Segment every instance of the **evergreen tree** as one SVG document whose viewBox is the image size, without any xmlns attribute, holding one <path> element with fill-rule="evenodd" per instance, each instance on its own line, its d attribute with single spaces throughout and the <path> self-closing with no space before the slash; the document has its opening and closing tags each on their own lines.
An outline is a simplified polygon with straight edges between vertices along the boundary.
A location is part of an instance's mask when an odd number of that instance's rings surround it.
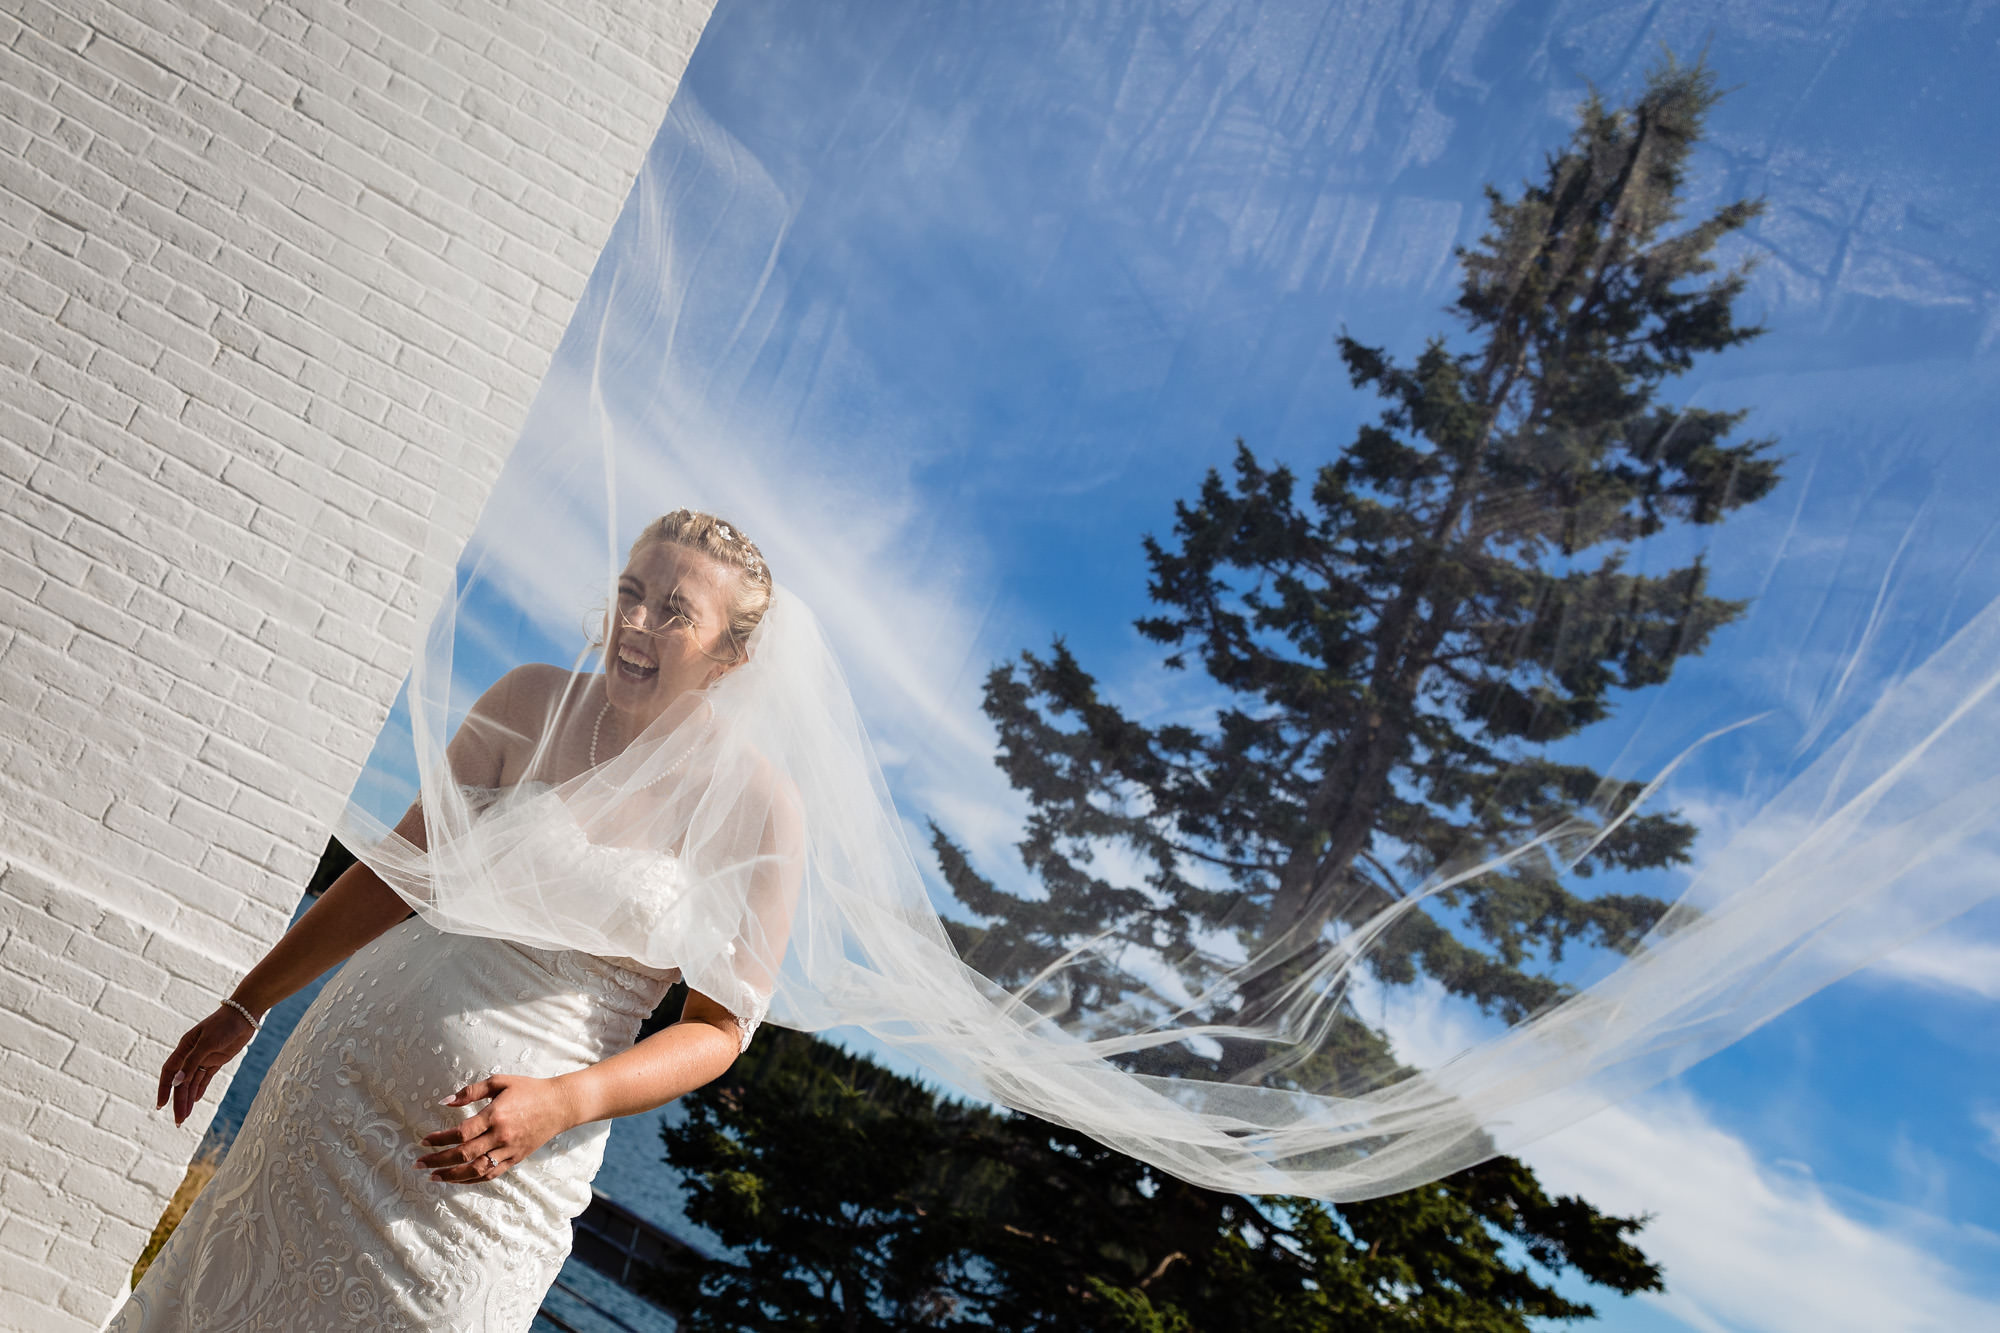
<svg viewBox="0 0 2000 1333">
<path fill-rule="evenodd" d="M 1702 561 L 1654 574 L 1628 568 L 1630 545 L 1673 524 L 1711 524 L 1771 491 L 1779 473 L 1769 440 L 1730 441 L 1743 415 L 1663 401 L 1665 381 L 1760 332 L 1734 318 L 1747 269 L 1719 270 L 1714 250 L 1760 212 L 1747 200 L 1679 226 L 1688 159 L 1718 94 L 1708 69 L 1667 60 L 1628 107 L 1587 100 L 1572 140 L 1515 199 L 1488 188 L 1490 230 L 1460 257 L 1457 342 L 1436 337 L 1409 363 L 1343 334 L 1337 345 L 1353 384 L 1381 398 L 1383 412 L 1305 484 L 1238 444 L 1231 476 L 1211 471 L 1165 541 L 1146 540 L 1156 614 L 1138 623 L 1171 668 L 1200 667 L 1227 700 L 1211 726 L 1146 725 L 1122 711 L 1062 643 L 990 674 L 984 704 L 1000 733 L 1000 765 L 1032 806 L 1022 856 L 1047 893 L 1034 900 L 996 891 L 940 829 L 934 847 L 956 896 L 989 924 L 959 933 L 970 962 L 1012 984 L 1105 926 L 1141 955 L 1200 967 L 1203 937 L 1232 931 L 1267 964 L 1215 1017 L 1248 1024 L 1278 1018 L 1285 983 L 1330 945 L 1331 927 L 1367 920 L 1439 869 L 1476 864 L 1556 828 L 1580 875 L 1682 863 L 1695 830 L 1671 813 L 1639 814 L 1606 834 L 1606 815 L 1634 801 L 1638 789 L 1544 750 L 1608 715 L 1620 694 L 1660 683 L 1745 606 L 1711 594 Z M 1629 951 L 1665 908 L 1641 893 L 1573 893 L 1551 857 L 1519 857 L 1439 895 L 1462 930 L 1422 911 L 1406 912 L 1371 951 L 1374 974 L 1392 984 L 1427 976 L 1511 1021 L 1560 996 L 1546 969 L 1572 941 Z M 1251 1043 L 1230 1043 L 1218 1058 L 1174 1048 L 1143 1057 L 1147 1068 L 1233 1077 L 1283 1076 L 1312 1089 L 1377 1079 L 1393 1067 L 1379 1038 L 1346 1012 L 1310 1059 L 1281 1066 Z M 1107 1007 L 1144 989 L 1108 949 L 1072 971 L 1071 1005 Z M 1099 870 L 1101 851 L 1118 843 L 1140 856 L 1144 882 L 1121 882 Z"/>
<path fill-rule="evenodd" d="M 1254 1201 L 1193 1187 L 1073 1133 L 1037 1120 L 961 1105 L 814 1038 L 769 1028 L 727 1077 L 685 1098 L 686 1119 L 664 1131 L 671 1161 L 688 1175 L 690 1214 L 742 1257 L 672 1273 L 661 1295 L 690 1333 L 774 1330 L 1006 1329 L 1013 1333 L 1136 1333 L 1218 1329 L 1342 1333 L 1423 1330 L 1525 1333 L 1531 1318 L 1584 1319 L 1593 1311 L 1554 1292 L 1545 1279 L 1567 1268 L 1621 1293 L 1659 1288 L 1659 1273 L 1628 1240 L 1639 1221 L 1601 1216 L 1576 1199 L 1549 1199 L 1519 1163 L 1499 1158 L 1432 1187 L 1339 1207 L 1298 1200 Z"/>
<path fill-rule="evenodd" d="M 1370 918 L 1425 877 L 1565 829 L 1580 876 L 1682 862 L 1694 829 L 1669 813 L 1602 826 L 1637 793 L 1547 749 L 1607 716 L 1623 693 L 1658 684 L 1744 608 L 1709 591 L 1701 562 L 1654 573 L 1629 568 L 1630 546 L 1674 524 L 1708 525 L 1771 491 L 1778 473 L 1768 440 L 1732 441 L 1742 416 L 1665 402 L 1666 381 L 1758 332 L 1734 319 L 1746 272 L 1717 268 L 1715 249 L 1759 212 L 1742 200 L 1684 226 L 1678 214 L 1688 158 L 1717 95 L 1708 70 L 1667 62 L 1628 107 L 1587 100 L 1573 139 L 1515 199 L 1489 190 L 1490 230 L 1461 256 L 1456 336 L 1432 341 L 1409 363 L 1343 335 L 1338 346 L 1353 384 L 1382 398 L 1382 415 L 1304 483 L 1239 446 L 1231 475 L 1210 474 L 1165 541 L 1147 541 L 1157 613 L 1139 624 L 1173 668 L 1199 667 L 1227 701 L 1210 726 L 1150 725 L 1127 716 L 1062 644 L 990 675 L 985 702 L 1001 737 L 1000 763 L 1032 808 L 1022 855 L 1046 893 L 1027 899 L 996 890 L 940 830 L 934 843 L 948 882 L 985 925 L 955 928 L 970 962 L 1013 985 L 1106 926 L 1137 955 L 1206 977 L 1204 940 L 1232 931 L 1269 966 L 1207 1016 L 1252 1024 L 1279 1016 L 1283 989 L 1342 926 Z M 689 1118 L 668 1134 L 671 1160 L 691 1177 L 690 1213 L 743 1256 L 678 1276 L 670 1293 L 693 1330 L 1000 1327 L 1012 1330 L 1519 1330 L 1535 1318 L 1587 1318 L 1544 1281 L 1565 1267 L 1620 1293 L 1660 1287 L 1659 1272 L 1630 1241 L 1641 1223 L 1546 1194 L 1520 1163 L 1500 1157 L 1425 1188 L 1355 1204 L 1250 1199 L 1201 1190 L 1050 1124 L 940 1101 L 919 1086 L 795 1034 L 768 1031 L 729 1077 L 688 1099 Z M 1577 893 L 1548 859 L 1516 858 L 1444 895 L 1456 923 L 1411 911 L 1370 951 L 1370 966 L 1389 984 L 1425 977 L 1512 1020 L 1560 996 L 1546 971 L 1572 942 L 1629 950 L 1664 908 L 1641 893 Z M 1131 1060 L 1151 1070 L 1277 1080 L 1324 1090 L 1377 1081 L 1395 1067 L 1382 1038 L 1348 1011 L 1308 1061 L 1277 1067 L 1251 1043 L 1159 1049 Z M 1070 1001 L 1085 1017 L 1147 991 L 1109 948 L 1069 971 Z M 1145 873 L 1130 881 L 1105 870 L 1113 847 L 1137 852 Z"/>
</svg>

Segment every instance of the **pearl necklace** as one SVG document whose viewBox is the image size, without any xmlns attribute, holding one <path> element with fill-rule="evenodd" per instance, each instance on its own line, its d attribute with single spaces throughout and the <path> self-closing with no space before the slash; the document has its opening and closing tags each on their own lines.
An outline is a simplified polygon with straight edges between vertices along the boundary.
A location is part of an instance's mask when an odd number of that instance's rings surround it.
<svg viewBox="0 0 2000 1333">
<path fill-rule="evenodd" d="M 591 769 L 595 769 L 599 763 L 598 754 L 601 726 L 609 708 L 608 697 L 600 708 L 593 725 L 589 756 Z M 681 757 L 665 770 L 643 785 L 640 790 L 652 787 L 671 775 L 684 765 L 694 752 L 692 745 Z"/>
</svg>

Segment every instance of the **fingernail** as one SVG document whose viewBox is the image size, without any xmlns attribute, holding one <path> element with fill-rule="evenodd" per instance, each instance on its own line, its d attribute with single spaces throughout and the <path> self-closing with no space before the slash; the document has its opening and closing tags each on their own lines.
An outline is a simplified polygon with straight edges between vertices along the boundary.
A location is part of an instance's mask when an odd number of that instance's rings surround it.
<svg viewBox="0 0 2000 1333">
<path fill-rule="evenodd" d="M 440 1099 L 439 1106 L 448 1106 L 452 1105 L 456 1098 L 456 1094 Z"/>
<path fill-rule="evenodd" d="M 175 1088 L 181 1085 L 185 1080 L 185 1074 L 182 1072 L 176 1072 L 173 1076 L 170 1082 L 170 1088 Z"/>
</svg>

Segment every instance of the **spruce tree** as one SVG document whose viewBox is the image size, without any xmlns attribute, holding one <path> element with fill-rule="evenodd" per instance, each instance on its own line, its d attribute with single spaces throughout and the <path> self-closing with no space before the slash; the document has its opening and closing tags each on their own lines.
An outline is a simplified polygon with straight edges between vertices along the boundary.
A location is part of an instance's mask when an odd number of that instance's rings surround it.
<svg viewBox="0 0 2000 1333">
<path fill-rule="evenodd" d="M 1720 267 L 1716 248 L 1759 215 L 1756 201 L 1736 201 L 1683 225 L 1688 160 L 1718 95 L 1710 70 L 1666 60 L 1629 105 L 1612 108 L 1593 93 L 1568 144 L 1512 199 L 1488 187 L 1489 230 L 1458 256 L 1463 281 L 1449 311 L 1459 326 L 1406 361 L 1342 333 L 1337 346 L 1353 385 L 1381 399 L 1381 415 L 1305 481 L 1238 444 L 1229 475 L 1211 470 L 1164 540 L 1146 539 L 1156 613 L 1138 623 L 1171 668 L 1202 670 L 1222 701 L 1211 725 L 1150 725 L 1119 708 L 1062 642 L 990 673 L 984 704 L 1000 735 L 999 764 L 1032 808 L 1020 853 L 1047 894 L 1029 899 L 996 890 L 940 829 L 933 842 L 948 884 L 984 924 L 958 929 L 968 960 L 1003 982 L 1019 983 L 1079 940 L 1107 928 L 1127 952 L 1098 948 L 1068 976 L 1074 1013 L 1128 1001 L 1145 989 L 1120 958 L 1167 959 L 1199 975 L 1216 932 L 1231 932 L 1267 965 L 1209 1018 L 1254 1025 L 1278 1019 L 1285 984 L 1348 927 L 1399 901 L 1425 877 L 1501 854 L 1547 834 L 1582 857 L 1521 856 L 1439 895 L 1443 912 L 1408 911 L 1372 949 L 1369 966 L 1387 984 L 1427 977 L 1513 1021 L 1562 995 L 1548 968 L 1574 943 L 1630 951 L 1666 906 L 1640 892 L 1576 892 L 1569 877 L 1683 863 L 1695 829 L 1671 813 L 1640 813 L 1606 833 L 1607 816 L 1634 801 L 1638 789 L 1547 750 L 1610 714 L 1621 695 L 1658 684 L 1746 606 L 1711 593 L 1702 561 L 1655 573 L 1632 568 L 1632 545 L 1674 524 L 1709 525 L 1770 492 L 1779 475 L 1770 440 L 1731 440 L 1744 415 L 1665 400 L 1666 382 L 1761 331 L 1736 320 L 1748 266 Z M 1153 1071 L 1280 1079 L 1320 1090 L 1369 1083 L 1394 1068 L 1379 1037 L 1345 1009 L 1304 1058 L 1246 1041 L 1206 1055 L 1179 1046 L 1134 1059 Z M 1144 878 L 1121 879 L 1101 869 L 1114 845 L 1138 855 Z"/>
<path fill-rule="evenodd" d="M 1586 1319 L 1593 1309 L 1556 1291 L 1549 1279 L 1567 1270 L 1617 1293 L 1659 1288 L 1659 1272 L 1629 1240 L 1640 1220 L 1602 1216 L 1576 1199 L 1548 1197 L 1519 1163 L 1500 1158 L 1418 1191 L 1338 1206 L 1299 1200 L 1255 1201 L 1191 1186 L 1070 1131 L 1034 1119 L 952 1102 L 861 1057 L 801 1034 L 768 1028 L 728 1075 L 685 1099 L 686 1117 L 664 1130 L 670 1160 L 686 1174 L 689 1214 L 735 1252 L 736 1259 L 696 1263 L 662 1276 L 658 1295 L 689 1333 L 751 1333 L 756 1330 L 1006 1329 L 1011 1333 L 1132 1333 L 1227 1329 L 1339 1333 L 1423 1329 L 1526 1333 L 1534 1319 Z"/>
<path fill-rule="evenodd" d="M 1598 837 L 1637 791 L 1548 750 L 1607 716 L 1623 694 L 1658 684 L 1745 608 L 1710 592 L 1701 561 L 1655 573 L 1632 568 L 1632 545 L 1675 524 L 1708 525 L 1768 493 L 1778 478 L 1770 441 L 1733 439 L 1742 416 L 1665 401 L 1666 382 L 1759 331 L 1734 319 L 1746 271 L 1718 267 L 1716 249 L 1759 212 L 1743 200 L 1683 226 L 1678 209 L 1689 157 L 1717 95 L 1710 72 L 1668 61 L 1626 107 L 1588 99 L 1573 138 L 1515 198 L 1489 190 L 1489 231 L 1462 254 L 1456 331 L 1405 362 L 1343 334 L 1338 347 L 1353 384 L 1383 400 L 1381 416 L 1304 481 L 1239 445 L 1229 474 L 1211 473 L 1148 555 L 1158 613 L 1139 623 L 1171 667 L 1201 670 L 1222 701 L 1210 725 L 1152 725 L 1121 710 L 1063 643 L 992 672 L 985 691 L 1004 770 L 1031 805 L 1022 856 L 1044 892 L 1025 898 L 997 890 L 940 830 L 934 844 L 948 883 L 982 924 L 953 927 L 970 962 L 1013 985 L 1108 926 L 1126 949 L 1096 948 L 1065 975 L 1078 1024 L 1146 992 L 1161 962 L 1208 981 L 1214 936 L 1232 932 L 1271 965 L 1201 1017 L 1258 1025 L 1277 1014 L 1283 986 L 1345 926 L 1370 918 L 1442 868 L 1478 862 L 1555 828 L 1580 855 L 1575 875 L 1666 867 L 1685 860 L 1694 828 L 1671 813 L 1644 813 Z M 1641 1223 L 1546 1194 L 1522 1164 L 1500 1157 L 1418 1190 L 1352 1204 L 1238 1197 L 1192 1187 L 1060 1127 L 939 1100 L 917 1085 L 797 1035 L 770 1031 L 728 1077 L 688 1098 L 689 1118 L 668 1133 L 670 1160 L 690 1176 L 690 1212 L 744 1257 L 679 1274 L 671 1291 L 690 1329 L 961 1327 L 1032 1329 L 1525 1329 L 1533 1319 L 1589 1317 L 1544 1280 L 1567 1268 L 1616 1292 L 1658 1289 L 1661 1274 L 1631 1242 Z M 1640 892 L 1581 893 L 1549 859 L 1526 857 L 1456 886 L 1438 914 L 1407 912 L 1370 953 L 1370 967 L 1387 984 L 1424 977 L 1513 1020 L 1561 995 L 1547 968 L 1573 943 L 1629 950 L 1664 908 Z M 1375 1083 L 1394 1071 L 1393 1051 L 1352 1009 L 1282 1066 L 1260 1042 L 1162 1048 L 1128 1058 L 1143 1069 L 1331 1089 Z"/>
</svg>

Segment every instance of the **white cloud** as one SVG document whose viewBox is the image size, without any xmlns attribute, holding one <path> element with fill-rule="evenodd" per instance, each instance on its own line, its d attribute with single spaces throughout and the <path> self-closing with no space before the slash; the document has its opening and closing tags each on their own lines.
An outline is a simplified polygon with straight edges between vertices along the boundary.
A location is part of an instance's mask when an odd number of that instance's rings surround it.
<svg viewBox="0 0 2000 1333">
<path fill-rule="evenodd" d="M 766 382 L 740 370 L 765 351 L 773 324 L 766 317 L 786 279 L 769 266 L 770 248 L 789 225 L 793 206 L 718 136 L 689 134 L 714 152 L 733 226 L 704 232 L 692 207 L 660 211 L 680 224 L 667 240 L 703 235 L 703 247 L 663 251 L 677 301 L 660 303 L 665 372 L 647 379 L 628 365 L 606 365 L 622 410 L 608 413 L 578 384 L 552 379 L 536 412 L 555 432 L 551 457 L 572 459 L 580 423 L 632 442 L 616 475 L 616 491 L 714 505 L 755 532 L 784 579 L 816 607 L 842 652 L 905 806 L 937 813 L 991 873 L 1005 873 L 1020 804 L 991 766 L 992 744 L 962 666 L 980 652 L 989 589 L 976 528 L 943 534 L 910 460 L 924 457 L 924 436 L 948 433 L 949 423 L 913 418 L 851 355 L 836 326 L 825 333 L 823 357 Z M 1670 1267 L 1671 1292 L 1661 1305 L 1699 1329 L 1964 1328 L 2000 1323 L 2000 1309 L 1966 1292 L 1958 1274 L 1908 1236 L 1855 1220 L 1810 1179 L 1765 1164 L 1685 1098 L 1658 1097 L 1595 1117 L 1537 1145 L 1530 1154 L 1551 1184 L 1613 1209 L 1659 1213 L 1644 1243 Z M 501 545 L 494 560 L 558 633 L 602 589 L 619 553 L 601 543 L 611 479 L 599 471 L 550 467 L 530 487 L 498 494 L 488 520 L 517 532 L 509 500 L 546 525 L 564 508 L 585 533 L 575 542 Z M 1883 965 L 1898 975 L 1993 996 L 2000 990 L 2000 950 L 1927 940 Z M 1794 655 L 1796 713 L 1825 718 L 1838 691 L 1818 692 L 1825 660 Z M 1402 1048 L 1450 1054 L 1456 1035 L 1441 1028 L 1424 1038 L 1405 1027 Z M 1770 838 L 1735 849 L 1736 861 L 1765 866 L 1791 844 Z M 635 411 L 625 411 L 635 378 L 651 391 Z M 2000 1114 L 1982 1125 L 2000 1147 Z M 704 305 L 703 291 L 737 298 Z M 1702 819 L 1713 836 L 1728 821 Z M 1866 948 L 1889 936 L 1867 931 Z"/>
<path fill-rule="evenodd" d="M 1905 1198 L 1925 1198 L 1930 1211 L 1826 1188 L 1807 1163 L 1762 1157 L 1747 1141 L 1725 1129 L 1693 1094 L 1671 1085 L 1588 1116 L 1514 1151 L 1553 1193 L 1579 1196 L 1609 1214 L 1650 1217 L 1637 1242 L 1665 1270 L 1666 1292 L 1642 1297 L 1657 1313 L 1699 1333 L 1865 1333 L 1921 1333 L 2000 1327 L 2000 1293 L 1980 1293 L 1978 1275 L 2000 1269 L 2000 1237 L 1940 1216 L 1952 1173 L 1936 1152 L 1885 1131 L 1885 1147 L 1903 1182 Z M 1448 998 L 1435 983 L 1387 989 L 1364 983 L 1359 989 L 1364 1013 L 1378 1014 L 1403 1059 L 1434 1068 L 1495 1030 L 1492 1022 Z M 2000 1161 L 2000 1108 L 1975 1115 L 1987 1152 Z M 1623 1326 L 1599 1290 L 1578 1293 L 1612 1317 L 1606 1328 Z M 1948 1256 L 1969 1254 L 1976 1260 L 1956 1266 Z M 1651 1330 L 1655 1320 L 1633 1320 Z"/>
<path fill-rule="evenodd" d="M 1580 1195 L 1607 1212 L 1653 1215 L 1639 1243 L 1666 1271 L 1667 1293 L 1649 1299 L 1693 1329 L 1741 1333 L 1947 1331 L 2000 1327 L 2000 1299 L 1974 1291 L 1969 1276 L 1940 1257 L 1933 1233 L 1952 1229 L 1939 1219 L 1915 1212 L 1896 1213 L 1889 1224 L 1866 1223 L 1836 1203 L 1811 1175 L 1762 1162 L 1744 1141 L 1719 1127 L 1690 1095 L 1666 1091 L 1601 1113 L 1534 1146 L 1525 1156 L 1551 1190 Z M 1954 1237 L 2000 1254 L 2000 1240 L 1960 1228 Z M 1986 1127 L 2000 1139 L 2000 1114 Z"/>
<path fill-rule="evenodd" d="M 1975 1124 L 1985 1136 L 1985 1142 L 1980 1145 L 1980 1151 L 1994 1161 L 2000 1162 L 2000 1109 L 1988 1109 L 1977 1111 L 1973 1118 Z"/>
<path fill-rule="evenodd" d="M 805 302 L 776 261 L 795 207 L 755 158 L 684 95 L 672 114 L 682 149 L 649 162 L 592 289 L 484 514 L 473 544 L 481 576 L 503 601 L 489 674 L 538 635 L 558 661 L 581 645 L 580 624 L 591 606 L 604 604 L 627 542 L 654 513 L 682 504 L 726 514 L 756 538 L 783 587 L 813 609 L 843 663 L 891 783 L 911 814 L 958 814 L 965 826 L 952 829 L 987 863 L 1015 837 L 1021 808 L 993 763 L 994 737 L 978 707 L 985 632 L 997 602 L 985 547 L 962 515 L 928 499 L 916 476 L 944 427 L 934 418 L 910 414 L 833 326 L 810 336 L 811 363 L 758 369 L 783 311 Z M 480 647 L 476 616 L 459 623 L 464 646 Z"/>
<path fill-rule="evenodd" d="M 1981 940 L 1960 938 L 1942 934 L 1924 938 L 1887 956 L 1871 970 L 1878 975 L 1937 989 L 1961 991 L 1989 1000 L 2000 999 L 2000 945 Z"/>
</svg>

